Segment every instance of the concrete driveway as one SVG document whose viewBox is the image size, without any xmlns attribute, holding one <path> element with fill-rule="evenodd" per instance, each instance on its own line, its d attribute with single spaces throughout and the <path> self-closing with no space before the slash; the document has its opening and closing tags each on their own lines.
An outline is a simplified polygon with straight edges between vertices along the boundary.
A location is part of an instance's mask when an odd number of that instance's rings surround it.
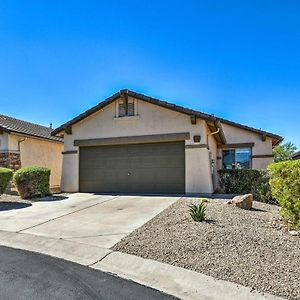
<svg viewBox="0 0 300 300">
<path fill-rule="evenodd" d="M 87 245 L 91 245 L 106 248 L 110 248 L 125 236 L 151 219 L 174 202 L 180 197 L 138 196 L 125 196 L 99 195 L 83 193 L 70 194 L 67 198 L 58 197 L 56 201 L 45 201 L 35 202 L 32 206 L 20 209 L 4 211 L 0 211 L 0 227 L 2 231 L 14 232 L 65 240 Z"/>
</svg>

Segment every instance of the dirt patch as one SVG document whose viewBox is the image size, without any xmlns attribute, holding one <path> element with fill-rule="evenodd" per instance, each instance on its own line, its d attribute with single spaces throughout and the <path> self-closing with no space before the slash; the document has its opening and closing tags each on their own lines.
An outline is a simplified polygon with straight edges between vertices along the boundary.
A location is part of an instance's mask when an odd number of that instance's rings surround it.
<svg viewBox="0 0 300 300">
<path fill-rule="evenodd" d="M 250 211 L 240 209 L 231 205 L 225 204 L 225 200 L 210 200 L 207 204 L 207 222 L 197 223 L 192 220 L 188 212 L 188 204 L 197 201 L 192 199 L 181 199 L 150 221 L 123 239 L 113 247 L 113 250 L 119 251 L 159 261 L 193 270 L 221 279 L 247 286 L 262 292 L 266 292 L 291 299 L 300 299 L 300 238 L 289 235 L 283 227 L 275 228 L 271 226 L 272 222 L 279 219 L 278 206 L 254 202 L 254 209 Z"/>
</svg>

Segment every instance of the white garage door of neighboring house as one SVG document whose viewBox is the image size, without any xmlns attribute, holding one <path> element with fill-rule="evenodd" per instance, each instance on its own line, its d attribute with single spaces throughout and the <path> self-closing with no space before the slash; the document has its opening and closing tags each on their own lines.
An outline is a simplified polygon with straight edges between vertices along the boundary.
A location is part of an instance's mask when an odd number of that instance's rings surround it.
<svg viewBox="0 0 300 300">
<path fill-rule="evenodd" d="M 185 193 L 185 142 L 171 142 L 168 143 L 135 144 L 104 146 L 80 147 L 79 158 L 79 184 L 81 192 L 116 193 L 168 193 L 173 194 L 178 193 L 182 194 Z"/>
</svg>

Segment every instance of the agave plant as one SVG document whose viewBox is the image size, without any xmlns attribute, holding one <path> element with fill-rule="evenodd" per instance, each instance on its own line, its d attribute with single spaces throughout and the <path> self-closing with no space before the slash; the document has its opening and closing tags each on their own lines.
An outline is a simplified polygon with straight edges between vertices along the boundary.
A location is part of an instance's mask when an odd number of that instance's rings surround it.
<svg viewBox="0 0 300 300">
<path fill-rule="evenodd" d="M 201 222 L 205 220 L 206 205 L 202 201 L 198 204 L 196 204 L 194 203 L 189 205 L 190 210 L 189 208 L 190 215 L 194 221 L 199 222 Z"/>
</svg>

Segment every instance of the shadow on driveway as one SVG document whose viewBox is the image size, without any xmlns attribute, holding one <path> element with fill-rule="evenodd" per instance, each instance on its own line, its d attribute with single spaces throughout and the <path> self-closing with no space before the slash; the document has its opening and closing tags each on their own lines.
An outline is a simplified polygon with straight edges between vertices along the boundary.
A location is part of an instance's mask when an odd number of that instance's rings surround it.
<svg viewBox="0 0 300 300">
<path fill-rule="evenodd" d="M 33 204 L 28 203 L 16 202 L 0 202 L 0 211 L 5 211 L 19 209 L 30 207 Z"/>
</svg>

